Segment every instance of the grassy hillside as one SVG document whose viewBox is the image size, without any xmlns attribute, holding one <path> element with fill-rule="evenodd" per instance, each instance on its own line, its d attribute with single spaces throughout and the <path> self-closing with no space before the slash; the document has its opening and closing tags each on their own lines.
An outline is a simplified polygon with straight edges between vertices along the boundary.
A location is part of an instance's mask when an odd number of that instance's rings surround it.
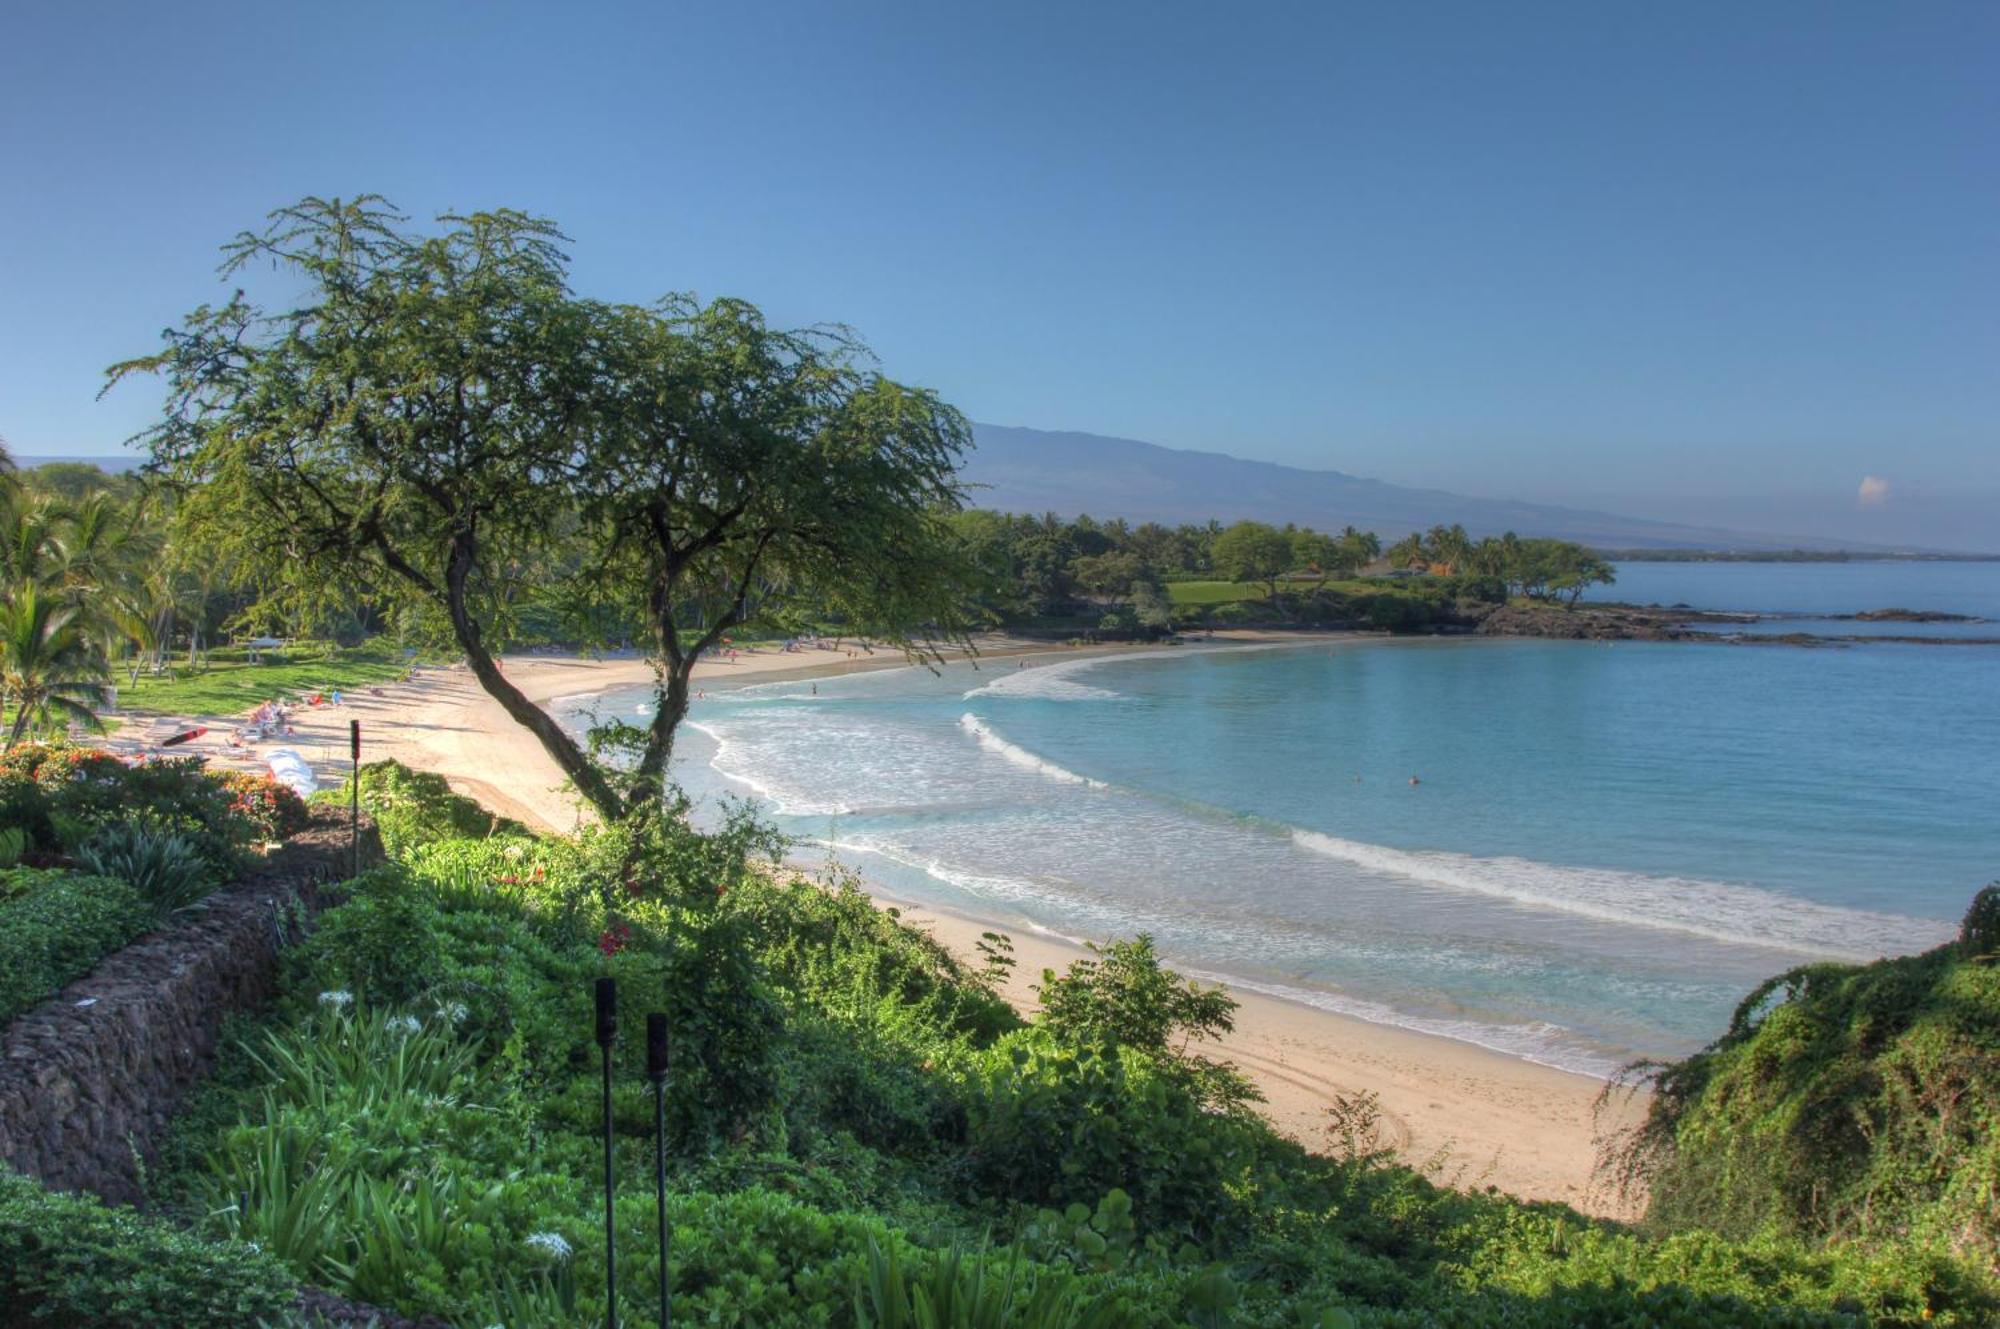
<svg viewBox="0 0 2000 1329">
<path fill-rule="evenodd" d="M 1650 1181 L 1653 1219 L 1666 1227 L 1702 1226 L 1739 1236 L 1771 1232 L 1813 1241 L 1908 1242 L 1953 1249 L 1988 1268 L 2000 1267 L 2000 885 L 1976 896 L 1956 941 L 1922 955 L 1857 966 L 1819 963 L 1780 975 L 1745 998 L 1724 1035 L 1702 1053 L 1658 1072 L 1649 1119 L 1625 1161 L 1634 1174 Z"/>
</svg>

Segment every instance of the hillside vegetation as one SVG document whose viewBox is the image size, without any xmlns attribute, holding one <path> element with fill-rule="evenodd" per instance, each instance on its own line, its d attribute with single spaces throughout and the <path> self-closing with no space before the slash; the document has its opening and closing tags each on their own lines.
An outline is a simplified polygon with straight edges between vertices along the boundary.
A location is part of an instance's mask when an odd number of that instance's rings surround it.
<svg viewBox="0 0 2000 1329">
<path fill-rule="evenodd" d="M 1700 1226 L 1736 1236 L 1775 1233 L 1811 1241 L 1910 1242 L 1954 1249 L 1989 1268 L 2000 1267 L 2000 884 L 1978 894 L 1955 941 L 1926 953 L 1863 965 L 1815 964 L 1777 976 L 1744 999 L 1725 1034 L 1702 1053 L 1656 1072 L 1649 1119 L 1623 1160 L 1631 1174 L 1650 1183 L 1652 1221 L 1669 1228 Z"/>
<path fill-rule="evenodd" d="M 977 973 L 843 882 L 789 883 L 757 865 L 778 843 L 750 819 L 704 837 L 670 817 L 561 837 L 532 837 L 437 786 L 384 765 L 364 782 L 397 861 L 361 879 L 299 950 L 270 1018 L 241 1028 L 213 1088 L 181 1116 L 179 1142 L 154 1175 L 155 1206 L 213 1240 L 251 1241 L 302 1279 L 384 1306 L 510 1329 L 603 1322 L 605 1293 L 591 980 L 618 977 L 629 1031 L 652 1009 L 668 1013 L 675 1043 L 668 1107 L 677 1319 L 716 1326 L 1250 1327 L 1981 1324 L 2000 1309 L 1989 1278 L 1919 1230 L 1809 1241 L 1765 1227 L 1734 1237 L 1669 1223 L 1647 1234 L 1551 1205 L 1446 1190 L 1372 1152 L 1354 1132 L 1317 1155 L 1279 1137 L 1252 1112 L 1240 1078 L 1188 1050 L 1228 1021 L 1232 1002 L 1165 972 L 1142 940 L 1045 983 L 1046 1014 L 1028 1023 L 996 995 L 1008 948 L 997 943 Z M 616 1092 L 623 1317 L 651 1322 L 650 1096 L 629 1034 L 619 1046 Z"/>
</svg>

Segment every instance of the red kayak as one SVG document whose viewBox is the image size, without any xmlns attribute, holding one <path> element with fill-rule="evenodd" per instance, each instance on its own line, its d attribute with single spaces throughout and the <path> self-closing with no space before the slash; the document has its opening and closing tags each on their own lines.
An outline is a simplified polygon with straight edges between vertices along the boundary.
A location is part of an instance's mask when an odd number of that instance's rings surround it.
<svg viewBox="0 0 2000 1329">
<path fill-rule="evenodd" d="M 162 740 L 159 745 L 163 748 L 172 747 L 189 742 L 206 734 L 209 729 L 205 726 L 198 726 L 175 734 Z"/>
</svg>

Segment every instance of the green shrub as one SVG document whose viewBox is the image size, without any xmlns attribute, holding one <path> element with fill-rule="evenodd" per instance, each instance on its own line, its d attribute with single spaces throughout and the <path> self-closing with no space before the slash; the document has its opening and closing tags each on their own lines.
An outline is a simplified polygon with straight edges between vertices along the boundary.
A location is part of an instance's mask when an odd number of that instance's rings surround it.
<svg viewBox="0 0 2000 1329">
<path fill-rule="evenodd" d="M 95 875 L 120 879 L 133 887 L 149 907 L 155 924 L 163 924 L 173 913 L 193 906 L 210 893 L 215 883 L 210 866 L 187 837 L 136 821 L 103 826 L 75 855 L 81 867 Z"/>
<path fill-rule="evenodd" d="M 152 909 L 133 887 L 122 881 L 68 872 L 16 868 L 0 873 L 7 885 L 0 893 L 0 1023 L 10 1019 L 54 995 L 66 984 L 88 973 L 102 957 L 132 941 L 153 926 Z"/>
<path fill-rule="evenodd" d="M 2000 961 L 2000 883 L 1994 883 L 1977 893 L 1962 922 L 1958 942 L 1963 957 L 1973 960 Z"/>
<path fill-rule="evenodd" d="M 368 1006 L 398 1006 L 419 997 L 438 981 L 441 961 L 440 912 L 406 870 L 393 865 L 368 872 L 350 883 L 353 894 L 349 902 L 324 914 L 298 960 L 313 967 L 322 984 L 347 991 Z"/>
<path fill-rule="evenodd" d="M 652 1093 L 641 1075 L 644 1013 L 668 1011 L 675 1037 L 668 1092 L 676 1318 L 700 1324 L 834 1329 L 927 1316 L 941 1324 L 1019 1323 L 1037 1297 L 1084 1307 L 1122 1329 L 1597 1326 L 1985 1324 L 2000 1310 L 1990 1278 L 1912 1228 L 1856 1242 L 1764 1232 L 1745 1237 L 1637 1232 L 1552 1205 L 1450 1190 L 1378 1157 L 1316 1157 L 1214 1094 L 1180 1054 L 1184 1033 L 1221 1027 L 1227 1005 L 1162 968 L 1142 941 L 1107 947 L 1096 963 L 1055 981 L 1045 1027 L 1027 1027 L 993 995 L 994 967 L 976 975 L 853 890 L 772 883 L 747 868 L 759 831 L 704 838 L 669 819 L 570 838 L 485 837 L 408 847 L 404 864 L 372 875 L 291 954 L 274 1023 L 231 1050 L 209 1100 L 188 1112 L 157 1193 L 221 1231 L 248 1235 L 340 1291 L 473 1325 L 573 1325 L 604 1320 L 599 1053 L 591 1038 L 590 979 L 608 971 L 620 978 L 622 1024 L 612 1078 L 624 1319 L 648 1317 L 653 1276 Z M 1938 1022 L 1975 1017 L 1961 987 L 1938 997 Z"/>
<path fill-rule="evenodd" d="M 1863 965 L 1815 964 L 1775 977 L 1744 999 L 1724 1036 L 1686 1061 L 1658 1069 L 1647 1122 L 1623 1161 L 1629 1170 L 1651 1180 L 1651 1221 L 1671 1228 L 1705 1226 L 1743 1238 L 1767 1230 L 1810 1239 L 1905 1240 L 1954 1248 L 1989 1265 L 2000 1257 L 2000 967 L 1964 940 L 1922 954 Z M 1996 894 L 1989 888 L 1974 901 L 1962 937 L 1978 937 Z"/>
<path fill-rule="evenodd" d="M 241 863 L 241 850 L 255 830 L 234 808 L 234 799 L 221 776 L 206 771 L 199 759 L 153 759 L 130 765 L 103 749 L 63 744 L 22 744 L 0 756 L 0 807 L 8 822 L 26 829 L 33 850 L 48 856 L 76 851 L 105 827 L 137 819 L 188 838 L 219 878 L 229 876 Z"/>
<path fill-rule="evenodd" d="M 868 1264 L 855 1293 L 856 1329 L 1107 1329 L 1130 1321 L 1110 1304 L 1093 1304 L 1072 1281 L 984 1249 L 970 1256 L 958 1246 L 913 1267 L 892 1243 L 886 1250 L 869 1237 Z"/>
<path fill-rule="evenodd" d="M 970 1102 L 968 1141 L 971 1180 L 985 1192 L 1032 1205 L 1059 1206 L 1092 1202 L 1116 1187 L 1130 1193 L 1142 1227 L 1209 1239 L 1236 1217 L 1229 1185 L 1255 1162 L 1256 1125 L 1229 1114 L 1210 1113 L 1178 1074 L 1157 1059 L 1135 1049 L 1081 1050 L 1058 1043 L 1045 1031 L 1036 1028 L 1006 1038 L 982 1057 L 983 1073 Z"/>
<path fill-rule="evenodd" d="M 291 787 L 271 775 L 231 770 L 220 777 L 231 800 L 231 814 L 249 828 L 252 839 L 261 843 L 280 841 L 304 831 L 309 823 L 309 812 L 305 803 Z"/>
<path fill-rule="evenodd" d="M 242 1244 L 206 1242 L 166 1224 L 103 1205 L 93 1198 L 51 1193 L 26 1178 L 0 1169 L 0 1326 L 43 1329 L 116 1325 L 133 1329 L 198 1329 L 283 1321 L 295 1296 L 295 1286 L 276 1260 Z"/>
<path fill-rule="evenodd" d="M 389 856 L 397 859 L 421 844 L 450 839 L 475 839 L 504 834 L 523 835 L 524 827 L 487 811 L 474 800 L 455 793 L 442 775 L 416 771 L 392 759 L 363 765 L 359 772 L 361 806 L 372 816 Z M 314 794 L 314 801 L 347 807 L 352 796 L 352 780 L 337 789 Z"/>
<path fill-rule="evenodd" d="M 631 1012 L 666 1012 L 673 1041 L 673 1077 L 676 1091 L 669 1106 L 669 1127 L 684 1144 L 741 1136 L 775 1109 L 781 1084 L 779 1077 L 785 1030 L 784 1013 L 758 966 L 745 924 L 740 919 L 678 911 L 668 928 L 647 929 L 646 944 L 628 946 L 611 963 Z M 633 1028 L 643 1029 L 635 1014 Z"/>
</svg>

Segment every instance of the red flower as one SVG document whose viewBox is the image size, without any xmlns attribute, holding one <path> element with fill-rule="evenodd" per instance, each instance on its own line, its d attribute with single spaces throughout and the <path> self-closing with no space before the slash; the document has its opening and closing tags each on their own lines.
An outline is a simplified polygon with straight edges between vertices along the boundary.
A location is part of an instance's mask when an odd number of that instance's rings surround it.
<svg viewBox="0 0 2000 1329">
<path fill-rule="evenodd" d="M 601 952 L 608 957 L 617 955 L 626 948 L 632 935 L 630 927 L 624 923 L 620 922 L 611 925 L 601 934 L 597 944 Z"/>
</svg>

